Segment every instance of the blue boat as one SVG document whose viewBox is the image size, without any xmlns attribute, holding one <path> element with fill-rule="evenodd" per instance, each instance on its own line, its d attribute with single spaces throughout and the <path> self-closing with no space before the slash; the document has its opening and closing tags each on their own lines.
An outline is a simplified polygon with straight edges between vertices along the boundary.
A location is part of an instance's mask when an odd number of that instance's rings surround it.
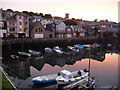
<svg viewBox="0 0 120 90">
<path fill-rule="evenodd" d="M 98 47 L 100 47 L 100 44 L 97 43 L 93 43 L 93 46 Z"/>
<path fill-rule="evenodd" d="M 80 49 L 82 49 L 86 47 L 84 45 L 76 44 L 77 45 L 73 45 L 76 47 Z"/>
<path fill-rule="evenodd" d="M 46 50 L 45 51 L 49 53 L 53 52 L 54 51 L 50 48 L 48 47 L 44 49 Z"/>
<path fill-rule="evenodd" d="M 32 79 L 32 82 L 35 84 L 42 84 L 55 82 L 57 81 L 54 79 L 56 79 L 58 75 L 57 74 L 53 74 L 51 75 L 39 76 Z"/>
</svg>

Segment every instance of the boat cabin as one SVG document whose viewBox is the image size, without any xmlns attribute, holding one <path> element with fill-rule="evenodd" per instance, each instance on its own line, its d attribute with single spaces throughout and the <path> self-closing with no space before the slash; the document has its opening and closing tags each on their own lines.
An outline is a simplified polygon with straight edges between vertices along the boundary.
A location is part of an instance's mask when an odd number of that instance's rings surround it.
<svg viewBox="0 0 120 90">
<path fill-rule="evenodd" d="M 61 77 L 70 79 L 74 77 L 73 76 L 72 73 L 66 70 L 62 70 L 60 73 L 60 75 Z"/>
</svg>

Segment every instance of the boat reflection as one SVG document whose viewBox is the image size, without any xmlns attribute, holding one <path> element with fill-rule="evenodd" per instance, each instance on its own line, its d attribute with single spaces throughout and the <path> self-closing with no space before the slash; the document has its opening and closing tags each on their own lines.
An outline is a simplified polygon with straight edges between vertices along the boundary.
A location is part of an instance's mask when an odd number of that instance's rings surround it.
<svg viewBox="0 0 120 90">
<path fill-rule="evenodd" d="M 3 63 L 3 67 L 4 69 L 8 74 L 14 76 L 12 77 L 17 77 L 21 79 L 25 79 L 24 80 L 31 76 L 30 73 L 30 58 L 25 59 L 23 58 L 19 59 L 14 59 L 4 60 Z"/>
</svg>

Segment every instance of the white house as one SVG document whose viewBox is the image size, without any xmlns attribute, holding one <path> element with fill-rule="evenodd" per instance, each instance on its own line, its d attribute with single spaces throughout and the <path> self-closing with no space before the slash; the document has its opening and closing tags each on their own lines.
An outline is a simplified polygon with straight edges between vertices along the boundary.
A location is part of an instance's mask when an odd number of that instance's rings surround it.
<svg viewBox="0 0 120 90">
<path fill-rule="evenodd" d="M 8 35 L 12 35 L 16 37 L 29 37 L 29 18 L 26 14 L 22 13 L 18 13 L 12 17 L 10 17 L 7 21 L 7 29 Z"/>
</svg>

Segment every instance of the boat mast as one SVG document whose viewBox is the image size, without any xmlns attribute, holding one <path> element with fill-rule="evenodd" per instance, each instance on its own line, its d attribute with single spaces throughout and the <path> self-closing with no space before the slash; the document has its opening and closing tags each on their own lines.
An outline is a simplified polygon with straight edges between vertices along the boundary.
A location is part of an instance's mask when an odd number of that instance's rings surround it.
<svg viewBox="0 0 120 90">
<path fill-rule="evenodd" d="M 89 55 L 89 71 L 88 82 L 90 78 L 90 58 L 91 52 L 91 48 L 90 46 Z"/>
</svg>

